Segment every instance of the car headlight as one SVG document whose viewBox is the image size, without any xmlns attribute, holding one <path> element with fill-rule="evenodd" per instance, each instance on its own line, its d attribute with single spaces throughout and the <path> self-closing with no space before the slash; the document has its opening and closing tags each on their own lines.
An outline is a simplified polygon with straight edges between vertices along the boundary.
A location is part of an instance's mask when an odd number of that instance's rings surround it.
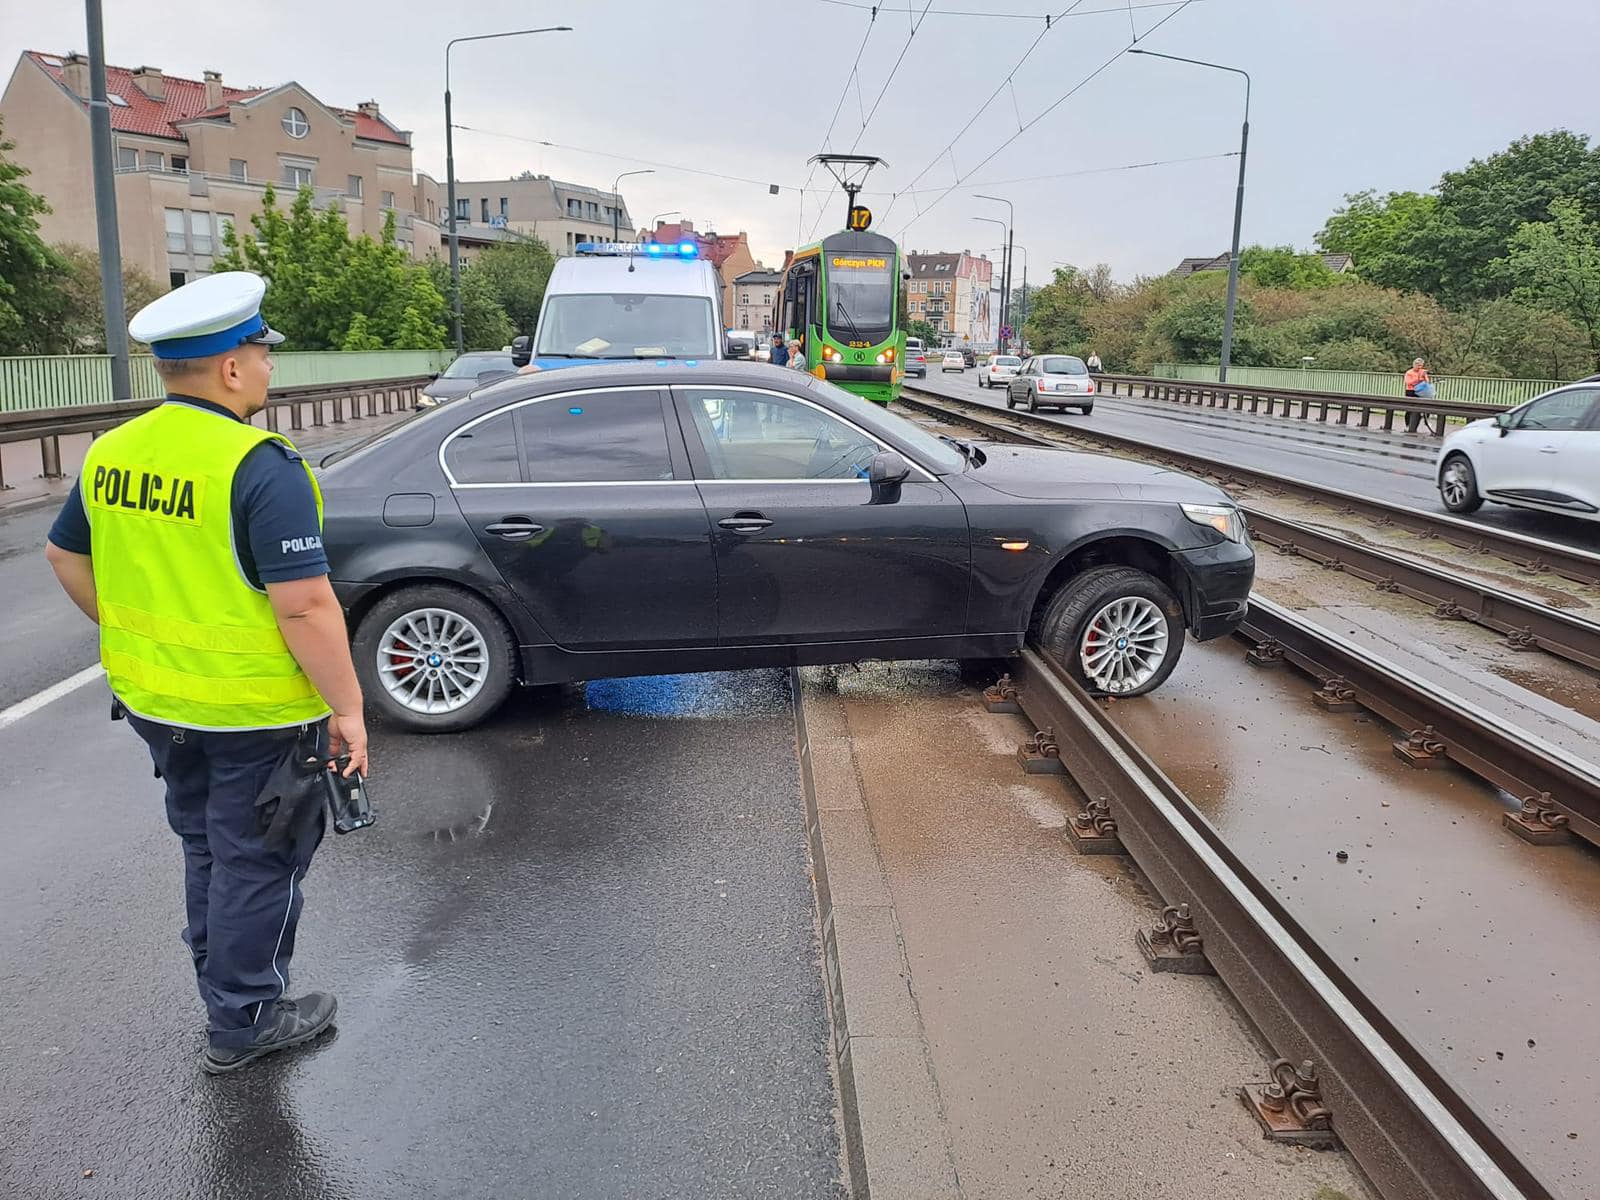
<svg viewBox="0 0 1600 1200">
<path fill-rule="evenodd" d="M 1244 541 L 1246 532 L 1243 516 L 1235 506 L 1182 503 L 1180 507 L 1188 519 L 1194 523 L 1211 527 L 1228 540 L 1237 543 Z"/>
<path fill-rule="evenodd" d="M 439 402 L 438 398 L 431 395 L 426 392 L 422 392 L 418 397 L 417 402 L 417 407 L 422 408 L 427 408 L 436 406 Z"/>
</svg>

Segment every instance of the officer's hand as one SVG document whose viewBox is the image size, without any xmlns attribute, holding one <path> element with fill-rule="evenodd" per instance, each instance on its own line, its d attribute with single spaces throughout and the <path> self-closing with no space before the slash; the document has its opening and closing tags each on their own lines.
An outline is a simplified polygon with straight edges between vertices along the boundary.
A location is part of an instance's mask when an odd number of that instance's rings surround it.
<svg viewBox="0 0 1600 1200">
<path fill-rule="evenodd" d="M 353 713 L 334 713 L 329 720 L 329 753 L 332 759 L 348 753 L 350 761 L 343 774 L 346 778 L 354 772 L 360 772 L 364 777 L 368 772 L 368 742 L 362 710 L 357 708 Z"/>
</svg>

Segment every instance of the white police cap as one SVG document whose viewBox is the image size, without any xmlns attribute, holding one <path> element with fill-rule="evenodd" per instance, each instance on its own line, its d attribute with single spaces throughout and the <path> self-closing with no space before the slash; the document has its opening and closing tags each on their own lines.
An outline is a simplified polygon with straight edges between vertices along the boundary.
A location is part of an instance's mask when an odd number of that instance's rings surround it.
<svg viewBox="0 0 1600 1200">
<path fill-rule="evenodd" d="M 259 312 L 266 285 L 264 280 L 253 272 L 235 271 L 205 276 L 172 291 L 142 308 L 129 323 L 129 334 L 135 340 L 148 343 L 154 356 L 161 359 L 199 358 L 224 353 L 248 342 L 272 346 L 282 343 L 283 335 L 269 328 Z"/>
</svg>

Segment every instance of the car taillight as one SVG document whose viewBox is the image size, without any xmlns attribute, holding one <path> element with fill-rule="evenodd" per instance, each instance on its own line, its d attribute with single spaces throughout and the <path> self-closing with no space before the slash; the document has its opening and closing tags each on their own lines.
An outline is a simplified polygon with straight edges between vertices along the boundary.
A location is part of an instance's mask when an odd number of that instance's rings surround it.
<svg viewBox="0 0 1600 1200">
<path fill-rule="evenodd" d="M 1086 387 L 1086 392 L 1089 394 L 1093 394 L 1095 390 L 1094 385 L 1091 381 Z"/>
</svg>

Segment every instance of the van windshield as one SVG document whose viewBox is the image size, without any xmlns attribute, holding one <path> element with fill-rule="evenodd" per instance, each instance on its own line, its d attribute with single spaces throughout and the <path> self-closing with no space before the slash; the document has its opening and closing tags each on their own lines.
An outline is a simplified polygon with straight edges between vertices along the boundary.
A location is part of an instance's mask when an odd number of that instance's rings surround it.
<svg viewBox="0 0 1600 1200">
<path fill-rule="evenodd" d="M 569 294 L 549 297 L 541 318 L 536 356 L 612 359 L 653 358 L 717 358 L 713 307 L 708 299 L 694 296 L 619 294 Z"/>
</svg>

